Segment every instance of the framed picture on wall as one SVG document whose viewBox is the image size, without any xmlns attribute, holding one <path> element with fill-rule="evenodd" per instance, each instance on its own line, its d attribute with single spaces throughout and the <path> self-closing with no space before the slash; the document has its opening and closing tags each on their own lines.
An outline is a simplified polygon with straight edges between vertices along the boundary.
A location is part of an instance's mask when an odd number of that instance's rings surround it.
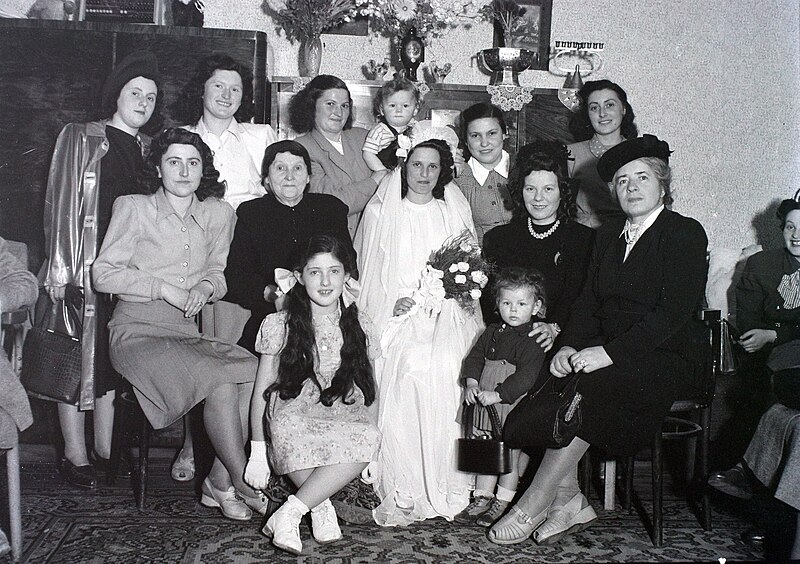
<svg viewBox="0 0 800 564">
<path fill-rule="evenodd" d="M 325 34 L 338 35 L 367 36 L 368 34 L 368 16 L 357 15 L 351 22 L 343 22 L 337 26 L 329 29 L 324 32 Z"/>
<path fill-rule="evenodd" d="M 504 46 L 527 49 L 538 53 L 537 62 L 530 68 L 536 70 L 546 70 L 548 66 L 549 46 L 550 42 L 552 7 L 552 0 L 516 0 L 520 7 L 526 9 L 520 20 L 513 31 L 511 44 Z M 503 41 L 503 29 L 496 20 L 494 26 L 493 47 L 500 47 Z"/>
</svg>

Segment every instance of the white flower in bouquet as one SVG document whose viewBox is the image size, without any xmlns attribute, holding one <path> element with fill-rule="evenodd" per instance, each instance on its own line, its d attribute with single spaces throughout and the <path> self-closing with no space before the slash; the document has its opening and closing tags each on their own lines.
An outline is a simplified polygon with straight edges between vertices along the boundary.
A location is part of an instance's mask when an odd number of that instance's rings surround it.
<svg viewBox="0 0 800 564">
<path fill-rule="evenodd" d="M 469 263 L 462 261 L 457 264 L 459 272 L 465 272 L 469 271 L 470 267 Z"/>
<path fill-rule="evenodd" d="M 467 242 L 463 242 L 460 246 L 461 251 L 462 251 L 466 253 L 471 253 L 473 249 L 472 245 Z"/>
<path fill-rule="evenodd" d="M 483 289 L 488 283 L 489 279 L 487 275 L 482 271 L 472 271 L 472 280 L 476 283 Z"/>
<path fill-rule="evenodd" d="M 476 288 L 471 290 L 470 291 L 470 295 L 472 299 L 476 300 L 480 298 L 482 294 L 481 290 Z"/>
<path fill-rule="evenodd" d="M 468 281 L 465 275 L 459 274 L 454 277 L 454 279 L 455 283 L 460 284 L 464 284 Z"/>
<path fill-rule="evenodd" d="M 459 269 L 458 264 L 456 263 L 454 263 L 450 265 L 449 269 L 448 269 L 450 273 L 454 273 L 458 271 Z"/>
</svg>

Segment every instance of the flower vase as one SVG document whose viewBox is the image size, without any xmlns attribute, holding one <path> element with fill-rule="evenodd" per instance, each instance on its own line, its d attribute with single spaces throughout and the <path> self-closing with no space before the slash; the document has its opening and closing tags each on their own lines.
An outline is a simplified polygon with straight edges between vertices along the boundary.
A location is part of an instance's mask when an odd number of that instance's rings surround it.
<svg viewBox="0 0 800 564">
<path fill-rule="evenodd" d="M 400 53 L 400 60 L 405 70 L 406 78 L 414 82 L 418 82 L 417 70 L 422 62 L 425 60 L 425 48 L 424 43 L 420 37 L 416 35 L 416 29 L 412 27 L 408 31 L 399 41 Z"/>
<path fill-rule="evenodd" d="M 299 70 L 300 76 L 307 77 L 315 77 L 318 75 L 321 63 L 322 51 L 322 44 L 320 36 L 306 39 L 302 41 L 299 53 Z"/>
</svg>

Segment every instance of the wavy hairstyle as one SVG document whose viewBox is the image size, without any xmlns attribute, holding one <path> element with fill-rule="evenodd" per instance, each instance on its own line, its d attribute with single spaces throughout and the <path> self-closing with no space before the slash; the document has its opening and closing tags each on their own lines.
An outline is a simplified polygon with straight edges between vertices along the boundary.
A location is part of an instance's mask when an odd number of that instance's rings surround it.
<svg viewBox="0 0 800 564">
<path fill-rule="evenodd" d="M 241 105 L 233 117 L 239 122 L 247 122 L 254 116 L 255 108 L 253 98 L 253 73 L 244 65 L 239 63 L 229 56 L 221 53 L 215 53 L 201 60 L 189 82 L 185 84 L 178 98 L 171 106 L 172 116 L 176 122 L 185 125 L 195 125 L 203 115 L 204 109 L 203 100 L 205 89 L 205 84 L 217 70 L 224 70 L 237 72 L 241 78 L 243 86 Z"/>
<path fill-rule="evenodd" d="M 793 199 L 784 199 L 779 205 L 776 211 L 776 216 L 780 223 L 781 229 L 784 229 L 786 226 L 787 217 L 789 213 L 796 210 L 800 210 L 800 201 Z"/>
<path fill-rule="evenodd" d="M 414 152 L 418 149 L 423 148 L 431 148 L 436 150 L 440 156 L 440 170 L 436 185 L 432 191 L 433 197 L 437 199 L 444 199 L 444 194 L 445 186 L 453 180 L 454 162 L 452 154 L 449 146 L 445 141 L 438 139 L 428 139 L 419 143 L 410 150 L 401 169 L 401 198 L 405 198 L 408 192 L 407 174 L 406 169 Z"/>
<path fill-rule="evenodd" d="M 343 338 L 343 344 L 340 351 L 341 362 L 328 388 L 322 389 L 314 371 L 316 342 L 312 320 L 311 301 L 303 285 L 298 282 L 288 294 L 286 330 L 286 342 L 279 356 L 278 380 L 265 390 L 265 399 L 275 390 L 283 400 L 297 398 L 306 380 L 312 380 L 320 390 L 320 402 L 329 408 L 338 398 L 348 405 L 355 401 L 349 398 L 355 384 L 362 391 L 366 405 L 372 405 L 376 395 L 376 385 L 367 351 L 366 336 L 358 320 L 358 309 L 354 303 L 345 308 L 340 298 L 341 315 L 339 323 Z M 327 234 L 311 237 L 293 266 L 296 272 L 301 272 L 311 259 L 318 254 L 330 253 L 340 261 L 348 275 L 355 272 L 355 259 L 342 241 Z"/>
<path fill-rule="evenodd" d="M 579 111 L 571 116 L 569 128 L 576 142 L 590 139 L 595 133 L 590 121 L 588 105 L 590 95 L 594 92 L 606 89 L 614 91 L 622 103 L 625 110 L 621 126 L 621 134 L 626 139 L 638 137 L 638 127 L 634 124 L 635 116 L 634 110 L 628 100 L 625 90 L 616 83 L 605 80 L 587 81 L 578 93 L 580 104 Z"/>
<path fill-rule="evenodd" d="M 524 203 L 523 193 L 525 181 L 528 175 L 535 171 L 550 171 L 556 175 L 559 191 L 560 200 L 557 212 L 557 218 L 563 220 L 576 218 L 577 206 L 575 199 L 578 181 L 569 178 L 567 164 L 569 153 L 565 145 L 556 141 L 540 141 L 531 143 L 520 148 L 515 161 L 509 173 L 508 188 L 514 207 L 514 215 L 519 218 L 527 218 L 528 213 Z"/>
<path fill-rule="evenodd" d="M 331 75 L 319 75 L 314 78 L 299 92 L 292 97 L 289 103 L 289 118 L 291 127 L 299 134 L 310 132 L 315 126 L 316 103 L 325 91 L 333 89 L 343 89 L 347 91 L 350 104 L 350 112 L 343 129 L 351 129 L 353 120 L 352 97 L 346 83 L 338 77 Z"/>
<path fill-rule="evenodd" d="M 501 289 L 515 289 L 527 287 L 534 293 L 535 298 L 542 301 L 541 309 L 537 312 L 537 316 L 544 317 L 547 303 L 544 276 L 534 269 L 528 269 L 521 267 L 508 267 L 500 270 L 494 277 L 492 288 L 492 294 L 496 305 L 499 294 Z"/>
<path fill-rule="evenodd" d="M 161 158 L 171 145 L 176 144 L 190 145 L 196 148 L 200 154 L 203 165 L 203 172 L 199 187 L 195 193 L 198 200 L 202 201 L 209 197 L 222 198 L 225 192 L 225 184 L 219 181 L 219 173 L 213 165 L 213 155 L 210 149 L 198 135 L 181 128 L 167 128 L 153 139 L 150 148 L 150 152 L 146 160 L 140 181 L 146 193 L 154 193 L 163 185 L 157 169 L 161 164 Z"/>
</svg>

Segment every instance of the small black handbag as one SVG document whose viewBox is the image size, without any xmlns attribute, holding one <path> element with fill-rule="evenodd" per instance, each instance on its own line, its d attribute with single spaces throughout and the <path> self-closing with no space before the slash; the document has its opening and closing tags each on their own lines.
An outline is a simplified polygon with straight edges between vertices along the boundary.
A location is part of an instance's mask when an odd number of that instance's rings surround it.
<svg viewBox="0 0 800 564">
<path fill-rule="evenodd" d="M 80 340 L 59 328 L 57 320 L 60 314 L 68 316 L 72 327 L 78 335 L 82 325 L 78 311 L 82 297 L 78 298 L 70 290 L 80 291 L 76 288 L 68 287 L 68 295 L 66 299 L 44 307 L 44 314 L 28 332 L 23 347 L 23 361 L 21 383 L 29 395 L 42 399 L 72 404 L 76 404 L 79 396 L 82 366 L 82 352 Z M 49 300 L 45 293 L 39 300 Z"/>
<path fill-rule="evenodd" d="M 581 423 L 581 394 L 577 391 L 578 375 L 574 374 L 561 379 L 550 376 L 538 390 L 531 392 L 521 400 L 507 416 L 503 430 L 503 439 L 513 448 L 535 447 L 558 448 L 566 446 L 574 439 Z M 556 386 L 556 380 L 561 380 L 560 386 Z"/>
<path fill-rule="evenodd" d="M 465 437 L 457 440 L 457 466 L 460 471 L 484 475 L 505 474 L 512 470 L 510 454 L 511 450 L 502 440 L 502 427 L 496 409 L 493 405 L 484 406 L 489 415 L 492 428 L 491 437 L 471 438 L 473 434 L 474 410 L 477 405 L 472 405 L 464 409 L 465 427 Z"/>
</svg>

